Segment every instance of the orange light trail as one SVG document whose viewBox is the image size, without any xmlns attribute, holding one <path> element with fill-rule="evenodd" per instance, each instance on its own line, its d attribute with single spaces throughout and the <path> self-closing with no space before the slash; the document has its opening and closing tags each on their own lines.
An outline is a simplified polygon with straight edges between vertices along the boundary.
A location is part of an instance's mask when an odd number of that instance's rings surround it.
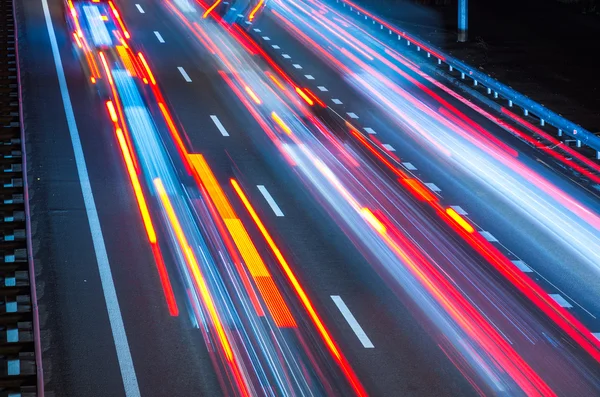
<svg viewBox="0 0 600 397">
<path fill-rule="evenodd" d="M 102 53 L 104 52 L 100 52 L 98 53 L 100 57 L 109 82 L 112 87 L 113 83 L 114 85 L 111 73 L 109 69 L 109 67 L 104 54 Z"/>
<path fill-rule="evenodd" d="M 256 6 L 254 8 L 249 15 L 249 20 L 252 21 L 255 15 L 258 11 L 261 6 L 263 5 L 264 1 L 265 0 L 260 0 Z"/>
<path fill-rule="evenodd" d="M 299 87 L 295 87 L 295 91 L 311 106 L 315 105 L 314 104 L 314 101 L 300 88 Z"/>
<path fill-rule="evenodd" d="M 134 192 L 138 206 L 149 241 L 150 242 L 157 266 L 160 280 L 162 285 L 170 315 L 177 316 L 179 313 L 172 287 L 161 252 L 157 243 L 157 239 L 145 198 L 135 169 L 133 160 L 127 145 L 123 132 L 121 128 L 116 128 L 116 135 Z"/>
<path fill-rule="evenodd" d="M 106 102 L 106 105 L 110 115 L 111 119 L 114 123 L 116 123 L 118 122 L 118 118 L 113 104 L 110 100 Z"/>
<path fill-rule="evenodd" d="M 446 208 L 446 212 L 455 222 L 469 233 L 473 233 L 474 232 L 474 228 L 461 216 L 453 209 L 453 208 L 450 207 Z"/>
<path fill-rule="evenodd" d="M 366 391 L 346 359 L 340 351 L 322 322 L 308 297 L 285 259 L 269 233 L 260 219 L 236 180 L 230 179 L 231 184 L 271 249 L 292 285 L 323 339 L 344 373 L 347 377 L 356 394 L 360 396 L 367 396 Z"/>
<path fill-rule="evenodd" d="M 217 0 L 207 9 L 206 10 L 204 14 L 203 13 L 203 18 L 206 19 L 211 12 L 216 8 L 221 1 L 222 0 Z"/>
<path fill-rule="evenodd" d="M 125 27 L 124 23 L 123 23 L 119 14 L 112 1 L 109 1 L 109 4 L 124 34 L 125 38 L 129 39 L 131 37 L 129 33 Z"/>
<path fill-rule="evenodd" d="M 434 202 L 438 201 L 437 197 L 418 180 L 413 178 L 400 178 L 399 180 L 402 184 L 413 192 L 420 200 L 430 202 Z"/>
<path fill-rule="evenodd" d="M 156 85 L 156 81 L 145 59 L 145 58 L 141 52 L 138 52 L 138 56 L 140 59 L 147 73 L 150 78 L 151 83 L 154 85 Z"/>
<path fill-rule="evenodd" d="M 280 292 L 276 287 L 266 266 L 241 221 L 237 216 L 202 154 L 190 154 L 189 158 L 196 175 L 206 190 L 216 208 L 240 253 L 266 304 L 275 322 L 278 327 L 296 327 L 296 323 Z"/>
</svg>

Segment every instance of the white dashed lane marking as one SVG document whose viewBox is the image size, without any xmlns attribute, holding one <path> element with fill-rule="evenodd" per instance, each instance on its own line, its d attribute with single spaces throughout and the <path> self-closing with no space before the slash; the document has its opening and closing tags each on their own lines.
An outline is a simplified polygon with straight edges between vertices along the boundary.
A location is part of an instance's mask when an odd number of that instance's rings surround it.
<svg viewBox="0 0 600 397">
<path fill-rule="evenodd" d="M 188 82 L 192 82 L 191 78 L 189 76 L 186 71 L 185 71 L 183 67 L 178 67 L 178 69 L 181 74 L 187 83 Z"/>
<path fill-rule="evenodd" d="M 263 39 L 266 41 L 270 41 L 270 38 L 267 36 L 263 36 Z"/>
<path fill-rule="evenodd" d="M 144 14 L 145 12 L 141 6 L 140 4 L 136 4 L 135 3 L 136 7 L 140 13 Z"/>
<path fill-rule="evenodd" d="M 418 169 L 412 164 L 413 163 L 408 162 L 403 162 L 405 163 L 402 163 L 408 170 L 413 171 Z"/>
<path fill-rule="evenodd" d="M 571 308 L 573 307 L 562 295 L 558 294 L 549 294 L 549 296 L 553 299 L 562 307 L 567 308 Z"/>
<path fill-rule="evenodd" d="M 359 118 L 356 114 L 352 112 L 348 112 L 347 114 L 350 118 L 354 119 L 358 119 Z"/>
<path fill-rule="evenodd" d="M 213 122 L 216 126 L 217 128 L 223 136 L 229 136 L 229 134 L 220 121 L 216 115 L 212 115 L 210 116 Z"/>
<path fill-rule="evenodd" d="M 451 206 L 451 208 L 455 210 L 455 212 L 461 215 L 467 215 L 467 213 L 462 207 L 458 206 Z"/>
<path fill-rule="evenodd" d="M 393 152 L 396 150 L 390 145 L 388 144 L 383 144 L 382 146 L 387 150 Z"/>
<path fill-rule="evenodd" d="M 276 216 L 281 217 L 285 216 L 273 198 L 264 185 L 257 185 L 257 186 L 259 190 L 266 200 L 268 204 L 269 204 Z"/>
<path fill-rule="evenodd" d="M 374 348 L 373 344 L 364 331 L 341 297 L 336 295 L 332 295 L 331 297 L 334 302 L 358 338 L 364 348 Z"/>
<path fill-rule="evenodd" d="M 293 64 L 294 68 L 298 69 L 302 69 L 302 66 L 298 64 Z"/>
<path fill-rule="evenodd" d="M 498 242 L 498 240 L 490 233 L 486 231 L 480 231 L 480 233 L 487 241 L 492 242 Z"/>
<path fill-rule="evenodd" d="M 342 101 L 338 99 L 334 98 L 333 100 L 332 98 L 332 102 L 335 104 L 340 105 L 342 104 Z"/>
<path fill-rule="evenodd" d="M 314 80 L 315 78 L 311 75 L 305 75 L 305 77 L 309 80 Z"/>
<path fill-rule="evenodd" d="M 532 272 L 532 269 L 521 260 L 513 260 L 512 263 L 520 270 L 527 273 Z"/>
<path fill-rule="evenodd" d="M 425 183 L 426 186 L 431 190 L 435 192 L 441 192 L 441 189 L 436 185 L 433 183 Z"/>
<path fill-rule="evenodd" d="M 365 127 L 364 130 L 369 134 L 375 135 L 376 133 L 373 129 L 369 127 Z"/>
<path fill-rule="evenodd" d="M 272 45 L 272 49 L 273 48 L 277 50 L 280 49 L 280 46 L 276 45 Z"/>
<path fill-rule="evenodd" d="M 158 31 L 154 31 L 154 33 L 160 43 L 165 43 L 165 42 L 163 38 L 159 32 Z"/>
<path fill-rule="evenodd" d="M 290 59 L 291 57 L 290 55 L 286 54 L 282 54 L 282 57 L 286 59 Z"/>
</svg>

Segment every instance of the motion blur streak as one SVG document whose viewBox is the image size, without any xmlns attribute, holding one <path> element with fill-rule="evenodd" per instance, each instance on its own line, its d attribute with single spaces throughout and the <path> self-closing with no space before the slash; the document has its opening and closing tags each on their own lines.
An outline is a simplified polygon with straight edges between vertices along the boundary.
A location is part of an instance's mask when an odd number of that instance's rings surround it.
<svg viewBox="0 0 600 397">
<path fill-rule="evenodd" d="M 452 208 L 446 208 L 446 212 L 455 222 L 469 233 L 473 233 L 474 231 L 473 227 Z"/>
<path fill-rule="evenodd" d="M 284 257 L 267 230 L 251 204 L 235 179 L 231 179 L 230 181 L 234 189 L 252 218 L 274 254 L 304 306 L 319 331 L 320 334 L 335 357 L 344 373 L 349 379 L 357 395 L 362 396 L 367 396 L 367 393 L 358 379 L 347 360 L 342 354 L 328 332 L 321 320 L 304 290 L 298 281 Z"/>
<path fill-rule="evenodd" d="M 197 175 L 210 196 L 233 239 L 264 300 L 278 327 L 296 327 L 296 323 L 279 291 L 276 287 L 262 259 L 242 223 L 236 216 L 234 211 L 205 160 L 203 156 L 199 154 L 188 155 Z"/>
<path fill-rule="evenodd" d="M 121 128 L 117 128 L 116 133 L 119 144 L 134 191 L 152 249 L 153 254 L 156 262 L 160 280 L 168 307 L 170 315 L 178 317 L 179 311 L 168 274 L 156 237 L 155 231 L 143 192 L 125 139 Z"/>
<path fill-rule="evenodd" d="M 212 323 L 215 327 L 219 336 L 219 340 L 228 360 L 229 361 L 237 379 L 239 380 L 238 384 L 239 390 L 244 395 L 250 395 L 246 383 L 242 379 L 238 366 L 234 357 L 230 343 L 226 334 L 203 276 L 200 272 L 198 264 L 191 248 L 188 243 L 175 212 L 171 204 L 168 196 L 160 179 L 156 178 L 153 182 L 163 206 L 169 219 L 171 227 L 176 237 L 179 242 L 179 246 L 194 277 L 197 286 L 200 290 L 202 298 L 208 309 Z"/>
<path fill-rule="evenodd" d="M 395 82 L 397 73 L 406 80 L 413 82 L 413 78 L 406 79 L 404 72 L 399 74 L 396 67 L 388 62 L 376 63 L 394 51 L 361 28 L 354 28 L 357 24 L 317 0 L 281 2 L 276 0 L 272 3 L 275 20 L 335 69 L 376 107 L 389 117 L 398 128 L 407 133 L 426 150 L 433 148 L 447 158 L 446 164 L 460 170 L 477 182 L 479 186 L 505 201 L 533 227 L 553 240 L 552 246 L 559 245 L 582 269 L 596 275 L 600 272 L 600 219 L 596 213 L 530 167 L 527 163 L 511 155 L 514 151 L 499 142 L 460 113 L 456 112 L 430 90 L 417 83 L 416 87 L 444 106 L 430 104 Z M 518 271 L 512 263 L 490 243 L 472 233 L 468 233 L 461 227 L 458 231 L 485 258 L 504 274 L 528 297 L 534 302 L 596 359 L 600 360 L 600 343 L 580 321 L 550 298 L 533 280 Z M 353 35 L 361 49 L 372 54 L 383 51 L 369 64 L 361 60 L 362 54 L 352 54 L 353 48 L 340 39 Z M 444 221 L 457 224 L 445 210 L 440 208 L 438 212 Z M 342 28 L 329 20 L 333 14 L 351 28 Z M 536 242 L 539 250 L 546 251 L 553 248 Z M 327 26 L 318 30 L 315 25 Z"/>
</svg>

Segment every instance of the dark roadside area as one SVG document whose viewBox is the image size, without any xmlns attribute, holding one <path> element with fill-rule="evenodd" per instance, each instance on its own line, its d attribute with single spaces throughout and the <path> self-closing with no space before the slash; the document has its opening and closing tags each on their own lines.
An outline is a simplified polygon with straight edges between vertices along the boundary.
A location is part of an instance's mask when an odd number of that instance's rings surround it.
<svg viewBox="0 0 600 397">
<path fill-rule="evenodd" d="M 481 70 L 555 112 L 593 132 L 600 134 L 600 2 L 595 8 L 592 0 L 586 0 L 587 4 L 561 3 L 556 0 L 505 0 L 501 1 L 469 0 L 469 42 L 457 43 L 457 0 L 357 0 L 357 2 L 455 57 Z"/>
</svg>

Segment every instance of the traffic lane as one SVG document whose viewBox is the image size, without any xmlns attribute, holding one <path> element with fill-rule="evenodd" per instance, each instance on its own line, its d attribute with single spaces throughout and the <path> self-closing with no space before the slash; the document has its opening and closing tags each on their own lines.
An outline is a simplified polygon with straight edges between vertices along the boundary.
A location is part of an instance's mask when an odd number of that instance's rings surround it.
<svg viewBox="0 0 600 397">
<path fill-rule="evenodd" d="M 491 133 L 509 146 L 519 151 L 519 158 L 526 158 L 529 167 L 571 194 L 582 203 L 600 212 L 599 194 L 587 180 L 587 184 L 571 173 L 567 173 L 564 165 L 554 158 L 543 152 L 535 149 L 525 142 L 511 134 L 486 117 L 427 80 L 404 64 L 399 62 L 393 62 L 407 77 L 405 78 L 383 64 L 371 63 L 378 66 L 375 70 L 382 70 L 383 74 L 411 94 L 425 103 L 435 103 L 437 107 L 443 107 L 427 91 L 447 102 L 464 114 L 475 123 Z M 316 50 L 307 47 L 283 27 L 278 19 L 270 12 L 265 12 L 251 28 L 250 33 L 261 46 L 294 76 L 299 83 L 307 85 L 315 92 L 327 98 L 345 98 L 349 101 L 344 103 L 359 109 L 364 105 L 364 97 L 348 84 L 348 80 L 342 76 L 316 54 Z M 485 109 L 485 105 L 474 99 L 474 103 Z M 449 87 L 448 91 L 454 91 L 455 87 Z M 424 88 L 419 88 L 415 84 L 420 84 Z M 418 63 L 423 61 L 417 59 L 413 60 Z M 515 122 L 506 124 L 516 126 Z M 413 79 L 414 83 L 410 82 L 407 78 Z M 337 103 L 327 102 L 331 106 Z M 334 90 L 329 86 L 333 84 Z M 356 95 L 358 100 L 354 102 Z"/>
<path fill-rule="evenodd" d="M 286 171 L 281 175 L 268 176 L 272 169 L 282 168 L 280 163 L 261 165 L 264 154 L 257 154 L 253 148 L 273 145 L 267 140 L 261 145 L 248 138 L 250 134 L 266 138 L 264 134 L 230 93 L 214 70 L 209 74 L 207 64 L 197 62 L 204 57 L 193 49 L 189 60 L 185 55 L 190 46 L 185 39 L 181 42 L 169 34 L 169 29 L 157 23 L 153 25 L 169 45 L 165 46 L 147 35 L 149 42 L 143 42 L 155 75 L 183 128 L 191 138 L 194 151 L 205 155 L 222 185 L 226 185 L 233 169 L 243 170 L 243 181 L 251 180 L 266 187 L 281 199 L 278 186 L 284 185 L 290 192 L 284 197 L 294 197 L 294 203 L 287 206 L 285 218 L 293 220 L 274 227 L 287 248 L 292 240 L 294 246 L 287 251 L 301 264 L 298 274 L 307 281 L 302 283 L 313 291 L 319 307 L 327 310 L 326 322 L 334 320 L 332 331 L 341 330 L 343 351 L 352 350 L 351 362 L 360 363 L 359 378 L 367 380 L 374 390 L 385 391 L 418 389 L 444 395 L 449 385 L 457 385 L 452 389 L 463 395 L 468 388 L 465 381 L 459 383 L 460 375 L 430 340 L 427 344 L 423 331 L 416 325 L 405 321 L 410 315 L 385 288 L 380 288 L 381 280 L 371 273 L 368 291 L 362 292 L 366 262 L 362 262 L 356 252 L 349 254 L 349 242 L 342 237 L 332 237 L 332 223 L 322 221 L 321 212 L 316 205 L 294 216 L 294 208 L 303 208 L 310 199 L 303 190 L 289 185 L 290 176 Z M 368 331 L 382 348 L 372 351 L 363 348 L 331 299 L 335 293 L 353 302 L 352 309 L 357 318 L 367 318 L 379 325 L 372 331 Z M 252 203 L 263 208 L 262 214 L 270 214 L 274 211 L 264 199 Z M 224 136 L 209 116 L 217 116 L 223 123 L 228 135 Z M 193 81 L 188 84 L 176 68 L 181 65 Z M 321 218 L 321 235 L 315 237 L 313 222 Z M 418 350 L 425 349 L 425 354 L 415 351 L 415 340 L 424 341 Z M 440 362 L 444 362 L 438 373 L 431 373 L 430 369 Z M 144 6 L 145 17 L 152 12 L 148 6 Z M 387 307 L 381 314 L 372 307 Z M 348 266 L 353 266 L 352 277 L 348 276 Z M 411 376 L 398 376 L 398 369 Z M 365 365 L 364 355 L 372 356 Z M 347 253 L 341 258 L 336 258 L 339 252 Z M 256 232 L 254 241 L 262 241 Z M 380 363 L 390 363 L 383 370 Z M 266 156 L 277 157 L 274 151 Z M 379 375 L 371 373 L 376 368 Z M 431 362 L 423 357 L 434 358 Z M 339 283 L 347 284 L 336 288 Z M 396 313 L 403 314 L 400 319 Z"/>
<path fill-rule="evenodd" d="M 439 157 L 400 135 L 397 128 L 391 126 L 386 116 L 379 112 L 346 84 L 322 61 L 280 29 L 275 35 L 261 25 L 267 20 L 262 18 L 256 26 L 262 31 L 253 33 L 258 41 L 266 46 L 277 46 L 281 49 L 273 52 L 279 56 L 275 59 L 282 62 L 282 66 L 300 82 L 304 81 L 330 106 L 347 119 L 369 130 L 379 141 L 390 145 L 396 155 L 417 170 L 412 170 L 426 182 L 430 182 L 439 187 L 448 204 L 460 206 L 470 214 L 479 215 L 470 217 L 484 230 L 488 231 L 513 252 L 515 259 L 520 258 L 538 273 L 537 277 L 549 288 L 549 293 L 560 293 L 572 298 L 580 319 L 593 329 L 597 329 L 595 317 L 600 311 L 597 303 L 593 298 L 597 289 L 598 277 L 589 277 L 596 272 L 580 261 L 577 266 L 573 266 L 573 253 L 569 248 L 557 246 L 548 233 L 542 231 L 532 222 L 522 220 L 523 216 L 501 197 L 465 175 L 460 174 L 456 168 L 448 166 Z M 550 178 L 557 179 L 542 163 L 531 160 L 527 164 L 537 172 Z M 535 156 L 540 154 L 521 142 L 515 142 L 523 152 Z M 582 202 L 598 204 L 585 192 L 577 191 Z M 509 222 L 518 218 L 519 228 L 512 227 Z M 532 245 L 544 247 L 538 251 L 531 249 Z M 359 118 L 353 120 L 349 113 Z M 298 69 L 292 65 L 299 65 L 303 69 Z M 269 41 L 264 41 L 264 36 L 269 37 Z M 314 79 L 306 79 L 307 74 Z"/>
<path fill-rule="evenodd" d="M 86 158 L 89 176 L 104 237 L 140 389 L 144 395 L 163 395 L 167 394 L 188 395 L 199 390 L 208 395 L 218 395 L 216 381 L 212 376 L 210 360 L 204 346 L 197 343 L 201 336 L 185 317 L 171 318 L 168 313 L 154 263 L 131 190 L 103 103 L 90 86 L 73 54 L 71 44 L 66 32 L 59 2 L 52 4 L 53 19 L 82 144 Z M 57 364 L 51 363 L 48 367 L 62 376 L 55 386 L 56 390 L 73 390 L 73 395 L 88 394 L 90 389 L 95 391 L 92 395 L 123 395 L 123 387 L 110 326 L 108 320 L 94 252 L 91 241 L 86 242 L 89 226 L 84 214 L 80 188 L 73 163 L 69 162 L 73 172 L 72 191 L 65 191 L 61 185 L 51 187 L 53 196 L 61 200 L 55 206 L 68 220 L 81 218 L 82 225 L 72 225 L 57 244 L 61 255 L 72 255 L 74 247 L 80 247 L 81 253 L 73 261 L 57 266 L 56 275 L 51 281 L 60 287 L 55 308 L 59 313 L 48 318 L 56 318 L 58 323 L 50 325 L 50 329 L 61 331 L 60 350 Z M 60 159 L 73 157 L 66 124 L 63 120 L 65 139 L 55 144 L 52 140 L 56 134 L 45 138 L 44 143 L 53 143 L 47 150 L 53 155 L 60 154 Z M 57 115 L 64 115 L 60 98 L 46 102 L 58 105 L 48 110 Z M 54 63 L 49 52 L 46 65 L 50 67 L 48 76 L 57 73 L 52 70 Z M 79 207 L 72 209 L 64 204 L 79 198 Z M 60 96 L 57 86 L 48 90 Z M 37 48 L 35 57 L 44 52 L 43 48 Z M 34 155 L 36 159 L 51 159 L 51 155 L 42 157 Z M 62 125 L 51 120 L 46 126 Z M 51 176 L 64 174 L 61 168 L 59 174 L 52 172 Z M 39 44 L 48 48 L 47 43 Z"/>
<path fill-rule="evenodd" d="M 194 78 L 193 75 L 191 80 L 194 81 Z"/>
<path fill-rule="evenodd" d="M 497 113 L 478 100 L 459 100 L 453 95 L 456 90 L 462 97 L 476 91 L 462 83 L 458 89 L 450 82 L 451 78 L 438 70 L 429 62 L 412 51 L 403 51 L 404 46 L 399 46 L 398 41 L 389 37 L 387 33 L 366 25 L 364 30 L 360 27 L 363 21 L 352 14 L 347 20 L 357 22 L 356 27 L 347 27 L 344 32 L 348 31 L 350 37 L 358 37 L 358 41 L 365 40 L 368 54 L 350 42 L 343 40 L 340 48 L 328 48 L 332 53 L 338 51 L 336 55 L 350 59 L 352 64 L 357 63 L 350 70 L 374 67 L 376 71 L 388 76 L 405 90 L 429 103 L 434 103 L 434 110 L 438 108 L 450 113 L 457 111 L 462 112 L 484 127 L 517 143 L 523 143 L 473 108 L 479 107 L 493 114 Z M 543 155 L 545 162 L 553 165 L 552 169 L 570 182 L 569 186 L 575 186 L 579 189 L 585 190 L 596 199 L 589 205 L 597 205 L 598 194 L 591 181 L 547 154 L 539 150 L 531 152 L 537 155 Z M 289 26 L 274 10 L 266 13 L 268 19 L 274 19 L 280 30 L 292 31 L 298 28 L 298 26 Z M 311 15 L 314 19 L 303 17 L 309 22 L 310 30 L 305 24 L 300 26 L 307 33 L 312 33 L 313 23 L 317 24 L 315 16 L 320 14 L 315 13 Z M 260 35 L 267 46 L 279 47 L 270 42 L 269 31 L 263 29 Z M 438 74 L 448 77 L 448 84 L 441 83 L 425 74 L 432 73 L 439 79 Z M 346 26 L 344 22 L 333 14 L 328 14 L 324 16 L 334 17 L 332 24 L 336 26 L 342 25 Z M 507 118 L 506 123 L 521 130 L 517 123 Z M 388 52 L 388 48 L 392 51 L 399 47 L 399 53 Z M 317 50 L 317 46 L 310 44 L 311 50 Z M 296 32 L 293 36 L 299 39 L 300 32 Z M 280 38 L 279 32 L 270 36 Z M 332 34 L 329 39 L 333 38 L 335 44 L 336 37 Z M 385 54 L 380 49 L 385 46 Z M 294 15 L 305 16 L 300 12 Z M 259 20 L 259 27 L 264 22 Z M 525 148 L 531 149 L 528 143 Z M 440 99 L 434 101 L 433 96 Z M 363 62 L 363 57 L 369 61 Z M 350 52 L 354 52 L 354 59 Z M 567 168 L 572 170 L 569 174 Z M 402 59 L 403 54 L 407 58 Z"/>
<path fill-rule="evenodd" d="M 71 143 L 44 18 L 41 2 L 16 3 L 24 119 L 27 141 L 28 167 L 33 229 L 33 242 L 42 336 L 44 375 L 46 392 L 68 395 L 106 395 L 107 390 L 113 395 L 123 395 L 123 388 L 101 286 Z M 58 1 L 49 5 L 55 23 L 60 24 L 61 12 Z M 68 72 L 79 69 L 79 63 L 71 57 L 65 57 L 64 69 Z M 58 30 L 57 37 L 62 47 L 66 47 L 64 34 Z M 85 107 L 91 105 L 87 99 L 81 104 Z"/>
</svg>

